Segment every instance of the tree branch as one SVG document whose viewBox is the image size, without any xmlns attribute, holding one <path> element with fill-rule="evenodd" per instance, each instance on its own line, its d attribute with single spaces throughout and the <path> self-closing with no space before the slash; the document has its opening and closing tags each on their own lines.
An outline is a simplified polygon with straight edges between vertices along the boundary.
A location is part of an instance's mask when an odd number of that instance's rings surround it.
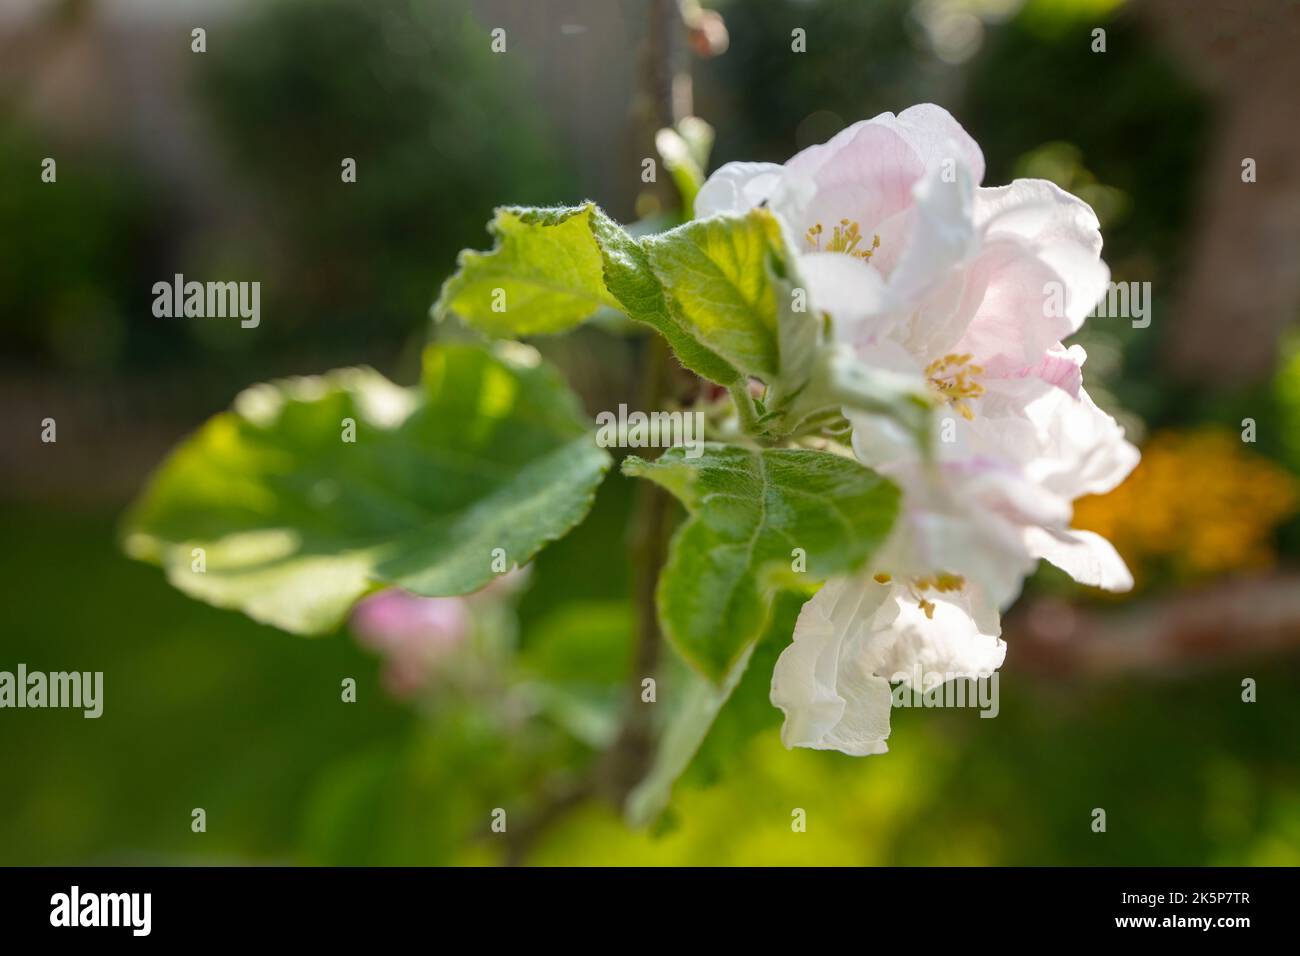
<svg viewBox="0 0 1300 956">
<path fill-rule="evenodd" d="M 1105 677 L 1131 673 L 1175 674 L 1237 658 L 1300 650 L 1300 574 L 1293 571 L 1226 579 L 1186 593 L 1134 601 L 1112 609 L 1079 606 L 1062 600 L 1042 599 L 1014 611 L 1004 624 L 1007 641 L 1015 649 L 1017 665 L 1051 675 Z"/>
</svg>

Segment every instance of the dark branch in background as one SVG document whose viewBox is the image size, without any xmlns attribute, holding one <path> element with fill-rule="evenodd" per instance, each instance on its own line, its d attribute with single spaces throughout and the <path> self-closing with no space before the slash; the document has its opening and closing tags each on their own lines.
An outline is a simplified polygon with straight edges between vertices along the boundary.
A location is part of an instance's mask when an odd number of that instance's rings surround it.
<svg viewBox="0 0 1300 956">
<path fill-rule="evenodd" d="M 650 481 L 638 481 L 628 543 L 629 563 L 633 573 L 632 594 L 635 617 L 634 644 L 631 666 L 622 704 L 623 716 L 615 740 L 597 760 L 591 770 L 578 779 L 560 784 L 551 792 L 541 795 L 533 812 L 506 830 L 506 864 L 521 865 L 539 838 L 552 825 L 593 797 L 602 797 L 621 809 L 628 795 L 648 771 L 655 744 L 654 706 L 642 700 L 642 680 L 656 675 L 663 641 L 657 617 L 656 592 L 659 572 L 665 560 L 673 523 L 673 500 L 667 492 Z M 657 335 L 643 339 L 646 350 L 639 400 L 642 410 L 660 409 L 673 397 L 678 367 L 671 356 L 664 340 Z"/>
<path fill-rule="evenodd" d="M 1300 573 L 1279 573 L 1220 581 L 1192 592 L 1134 601 L 1115 608 L 1088 608 L 1060 600 L 1040 600 L 1021 607 L 1007 617 L 1003 634 L 1015 651 L 1016 665 L 1051 676 L 1103 678 L 1134 674 L 1175 676 L 1231 660 L 1300 651 Z"/>
<path fill-rule="evenodd" d="M 637 499 L 629 543 L 636 625 L 632 667 L 625 693 L 624 718 L 618 737 L 606 756 L 603 777 L 609 796 L 621 805 L 631 790 L 648 771 L 654 743 L 653 707 L 642 700 L 642 680 L 656 675 L 662 641 L 657 615 L 656 591 L 660 570 L 666 558 L 673 511 L 672 499 L 664 489 L 651 481 L 640 481 L 637 488 Z M 663 339 L 656 335 L 643 341 L 647 348 L 640 407 L 648 412 L 662 407 L 671 396 L 674 364 Z"/>
<path fill-rule="evenodd" d="M 617 736 L 589 774 L 542 797 L 533 813 L 507 831 L 506 863 L 513 865 L 523 863 L 532 847 L 550 826 L 594 796 L 605 797 L 620 809 L 632 789 L 648 771 L 655 744 L 654 706 L 641 700 L 643 679 L 656 676 L 663 642 L 657 615 L 656 593 L 659 573 L 666 558 L 674 507 L 670 494 L 651 481 L 638 481 L 628 543 L 635 617 L 634 648 L 623 704 L 623 716 Z M 659 129 L 672 126 L 691 112 L 691 88 L 686 54 L 684 12 L 677 0 L 648 0 L 648 26 L 641 62 L 641 96 L 636 106 L 637 144 L 645 144 L 644 156 L 654 156 L 654 136 Z M 640 340 L 642 376 L 637 408 L 650 414 L 676 397 L 677 376 L 682 373 L 659 334 L 651 334 Z"/>
<path fill-rule="evenodd" d="M 620 805 L 648 768 L 655 741 L 651 707 L 641 700 L 641 681 L 656 674 L 662 640 L 657 617 L 656 592 L 659 573 L 665 559 L 673 504 L 668 493 L 651 481 L 638 482 L 629 544 L 636 623 L 632 668 L 625 693 L 624 718 L 618 737 L 605 758 L 602 773 L 607 794 Z M 674 124 L 690 111 L 690 79 L 685 57 L 683 22 L 677 0 L 649 0 L 647 33 L 641 61 L 641 107 L 639 140 L 652 144 L 657 130 Z M 638 408 L 648 413 L 660 409 L 672 396 L 672 361 L 665 343 L 657 334 L 643 339 L 642 377 Z"/>
</svg>

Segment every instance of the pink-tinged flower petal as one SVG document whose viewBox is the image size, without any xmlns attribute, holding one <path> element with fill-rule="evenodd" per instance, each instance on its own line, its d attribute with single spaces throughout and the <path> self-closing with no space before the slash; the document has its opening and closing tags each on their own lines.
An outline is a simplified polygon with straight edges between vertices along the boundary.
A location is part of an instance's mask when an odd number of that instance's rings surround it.
<svg viewBox="0 0 1300 956">
<path fill-rule="evenodd" d="M 381 685 L 389 695 L 398 700 L 409 700 L 417 696 L 429 681 L 430 672 L 425 662 L 418 659 L 398 656 L 385 659 L 380 670 Z"/>
<path fill-rule="evenodd" d="M 974 209 L 976 226 L 988 237 L 1013 236 L 1030 241 L 1038 248 L 1046 249 L 1056 245 L 1076 245 L 1095 258 L 1100 254 L 1102 243 L 1097 216 L 1089 204 L 1049 181 L 1038 179 L 1018 179 L 1007 185 L 996 187 L 983 187 L 977 190 Z"/>
<path fill-rule="evenodd" d="M 1124 439 L 1124 428 L 1095 404 L 1082 386 L 1076 396 L 1038 376 L 989 378 L 972 420 L 957 422 L 955 443 L 940 445 L 941 455 L 955 459 L 982 454 L 1016 470 L 1028 481 L 1067 504 L 1084 495 L 1103 493 L 1121 482 L 1140 459 L 1137 449 Z M 1051 527 L 1064 527 L 1068 522 L 1038 522 Z"/>
<path fill-rule="evenodd" d="M 975 223 L 989 243 L 1004 240 L 1023 246 L 1051 272 L 1053 280 L 1060 283 L 1056 299 L 1044 304 L 1061 305 L 1069 323 L 1068 332 L 1057 340 L 1077 330 L 1105 292 L 1109 278 L 1109 270 L 1100 258 L 1102 240 L 1096 215 L 1087 203 L 1045 180 L 1021 179 L 1001 187 L 978 189 L 974 205 Z"/>
<path fill-rule="evenodd" d="M 1073 399 L 1060 390 L 1049 388 L 1026 407 L 1026 414 L 1036 425 L 1041 443 L 1039 456 L 1026 470 L 1034 479 L 1069 501 L 1091 494 L 1102 494 L 1114 488 L 1127 477 L 1140 459 L 1139 451 L 1124 438 L 1124 430 L 1113 418 L 1098 407 L 1084 389 L 1080 387 L 1078 399 Z"/>
<path fill-rule="evenodd" d="M 975 140 L 947 110 L 934 104 L 918 104 L 902 111 L 897 118 L 899 126 L 928 169 L 940 166 L 952 155 L 952 148 L 956 149 L 956 159 L 971 170 L 977 187 L 985 176 L 985 163 L 982 151 Z"/>
<path fill-rule="evenodd" d="M 971 354 L 983 365 L 998 357 L 1022 365 L 1035 363 L 1047 350 L 1077 329 L 1078 325 L 1069 315 L 1054 309 L 1052 298 L 1053 283 L 1062 283 L 1058 274 L 1023 241 L 1003 238 L 985 241 L 968 269 L 967 282 L 970 288 L 980 290 L 974 311 L 961 337 L 951 348 L 953 352 Z"/>
<path fill-rule="evenodd" d="M 1077 582 L 1117 592 L 1129 591 L 1133 585 L 1133 578 L 1125 563 L 1111 543 L 1093 532 L 1082 530 L 1050 530 L 1032 527 L 1026 529 L 1026 543 L 1035 555 L 1048 561 L 1068 574 Z"/>
<path fill-rule="evenodd" d="M 774 205 L 799 239 L 805 230 L 819 223 L 829 230 L 843 218 L 858 224 L 868 239 L 915 204 L 914 190 L 924 180 L 944 181 L 950 172 L 964 169 L 965 191 L 971 191 L 984 175 L 983 158 L 976 144 L 944 109 L 932 107 L 914 107 L 896 117 L 888 112 L 845 129 L 826 144 L 807 148 L 785 164 L 786 193 Z"/>
<path fill-rule="evenodd" d="M 838 173 L 839 168 L 854 171 L 860 180 L 884 174 L 892 177 L 897 188 L 908 188 L 928 170 L 943 166 L 944 160 L 953 159 L 970 167 L 977 185 L 983 178 L 985 170 L 984 158 L 978 145 L 946 109 L 932 104 L 919 104 L 897 114 L 885 112 L 847 127 L 826 143 L 805 149 L 790 159 L 786 168 L 801 175 L 819 178 L 819 184 L 831 185 L 848 177 Z M 823 179 L 820 175 L 831 167 L 838 169 Z"/>
<path fill-rule="evenodd" d="M 352 617 L 352 627 L 362 644 L 381 651 L 392 651 L 412 645 L 450 645 L 459 642 L 467 633 L 469 625 L 469 612 L 463 598 L 427 598 L 393 588 L 366 598 L 355 607 Z"/>
<path fill-rule="evenodd" d="M 897 546 L 892 539 L 886 550 L 901 557 L 895 564 L 881 556 L 882 568 L 917 578 L 942 571 L 962 576 L 996 609 L 1005 608 L 1018 597 L 1024 577 L 1033 569 L 1034 560 L 1023 543 L 1023 527 L 1034 524 L 1066 525 L 1070 517 L 1069 504 L 1034 484 L 1005 463 L 981 457 L 942 462 L 933 475 L 922 465 L 899 472 L 891 468 L 884 472 L 904 487 L 903 508 L 896 525 Z"/>
<path fill-rule="evenodd" d="M 813 181 L 822 189 L 858 184 L 869 186 L 878 193 L 892 195 L 901 205 L 910 195 L 911 186 L 925 171 L 924 161 L 898 131 L 895 117 L 890 113 L 882 113 L 876 117 L 856 123 L 841 131 L 826 143 L 809 147 L 796 154 L 784 166 L 789 172 Z"/>
<path fill-rule="evenodd" d="M 1034 379 L 1060 389 L 1077 400 L 1082 384 L 1082 367 L 1086 359 L 1086 352 L 1081 346 L 1075 345 L 1067 348 L 1059 344 L 1046 352 L 1037 364 L 1025 366 L 1005 356 L 999 356 L 984 363 L 983 381 L 988 382 L 997 379 Z"/>
<path fill-rule="evenodd" d="M 889 274 L 889 289 L 897 301 L 909 303 L 941 284 L 943 279 L 968 259 L 976 251 L 976 232 L 973 221 L 973 198 L 975 189 L 971 171 L 964 165 L 954 165 L 951 182 L 941 168 L 933 170 L 915 184 L 913 195 L 911 230 L 897 264 Z"/>
</svg>

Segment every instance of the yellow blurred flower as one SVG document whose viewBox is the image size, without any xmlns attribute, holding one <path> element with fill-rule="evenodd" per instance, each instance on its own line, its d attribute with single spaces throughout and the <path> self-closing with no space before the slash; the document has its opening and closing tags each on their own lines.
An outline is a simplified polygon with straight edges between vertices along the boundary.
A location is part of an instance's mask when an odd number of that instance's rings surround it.
<svg viewBox="0 0 1300 956">
<path fill-rule="evenodd" d="M 1075 526 L 1094 531 L 1111 540 L 1130 566 L 1139 585 L 1159 569 L 1168 572 L 1179 582 L 1201 579 L 1236 570 L 1268 567 L 1274 563 L 1273 531 L 1300 506 L 1300 483 L 1293 475 L 1270 460 L 1246 450 L 1236 434 L 1216 427 L 1187 431 L 1168 431 L 1155 434 L 1144 447 L 1142 461 L 1125 482 L 1108 494 L 1080 499 L 1075 508 Z"/>
</svg>

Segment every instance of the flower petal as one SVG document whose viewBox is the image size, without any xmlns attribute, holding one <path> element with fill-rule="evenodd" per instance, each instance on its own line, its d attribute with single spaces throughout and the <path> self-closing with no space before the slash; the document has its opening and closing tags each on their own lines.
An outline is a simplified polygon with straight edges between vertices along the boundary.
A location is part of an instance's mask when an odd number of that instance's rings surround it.
<svg viewBox="0 0 1300 956">
<path fill-rule="evenodd" d="M 769 163 L 731 162 L 714 171 L 699 190 L 694 203 L 696 218 L 702 218 L 721 213 L 745 213 L 768 199 L 777 188 L 783 172 L 783 166 Z"/>
<path fill-rule="evenodd" d="M 965 587 L 959 592 L 925 595 L 931 606 L 929 615 L 911 595 L 896 592 L 892 602 L 893 619 L 884 624 L 894 636 L 881 674 L 893 682 L 901 681 L 918 690 L 925 691 L 956 677 L 976 678 L 989 676 L 1003 664 L 1007 648 L 1000 636 L 1000 625 L 995 616 L 982 627 L 972 609 L 973 594 Z"/>
<path fill-rule="evenodd" d="M 1000 378 L 1013 379 L 1035 379 L 1059 388 L 1074 398 L 1078 398 L 1082 383 L 1082 368 L 1087 356 L 1082 346 L 1073 345 L 1068 348 L 1058 344 L 1046 352 L 1035 365 L 1022 365 L 1004 356 L 994 359 L 984 366 L 984 381 Z"/>
<path fill-rule="evenodd" d="M 942 163 L 943 159 L 950 158 L 955 147 L 957 160 L 971 169 L 976 186 L 982 181 L 985 174 L 985 161 L 980 147 L 955 118 L 945 109 L 934 104 L 918 104 L 902 111 L 897 118 L 900 127 L 929 170 Z"/>
<path fill-rule="evenodd" d="M 1000 282 L 1020 282 L 1021 289 L 1000 291 L 991 287 L 991 295 L 1003 301 L 1013 295 L 1034 307 L 1022 313 L 1022 319 L 1031 315 L 1045 321 L 1033 323 L 1033 330 L 1055 326 L 1064 318 L 1066 330 L 1055 338 L 1056 342 L 1077 330 L 1105 292 L 1110 277 L 1108 268 L 1100 258 L 1102 240 L 1096 215 L 1087 203 L 1046 180 L 1018 179 L 1003 187 L 977 189 L 974 201 L 974 218 L 987 246 L 1001 249 L 1004 261 L 995 274 Z M 1031 269 L 1016 261 L 1026 258 L 1038 264 L 1039 269 Z M 992 319 L 998 317 L 993 309 L 984 314 Z M 1008 254 L 1008 250 L 1020 250 L 1020 255 Z"/>
<path fill-rule="evenodd" d="M 912 228 L 898 263 L 889 276 L 890 291 L 901 302 L 910 302 L 932 288 L 945 276 L 967 259 L 975 250 L 976 233 L 973 218 L 974 181 L 972 171 L 962 164 L 955 164 L 952 170 L 953 178 L 948 180 L 945 170 L 936 167 L 915 185 Z"/>
<path fill-rule="evenodd" d="M 774 670 L 770 700 L 786 714 L 781 737 L 786 746 L 836 750 L 857 756 L 886 752 L 893 696 L 889 682 L 900 680 L 923 691 L 956 677 L 986 677 L 1001 665 L 1006 651 L 997 617 L 980 604 L 976 591 L 935 593 L 927 615 L 908 586 L 881 584 L 863 575 L 829 581 L 803 608 L 796 625 L 794 641 L 782 654 Z"/>
<path fill-rule="evenodd" d="M 1024 479 L 1014 468 L 981 458 L 942 462 L 935 466 L 918 463 L 902 467 L 881 466 L 877 469 L 903 488 L 903 505 L 893 531 L 876 558 L 877 567 L 900 578 L 925 577 L 942 571 L 963 577 L 994 608 L 1006 608 L 1019 594 L 1023 579 L 1034 567 L 1035 559 L 1024 543 L 1023 527 L 1043 523 L 1064 527 L 1070 519 L 1070 505 Z"/>
<path fill-rule="evenodd" d="M 807 289 L 811 308 L 818 313 L 825 312 L 834 317 L 836 331 L 855 328 L 869 316 L 881 313 L 884 309 L 885 293 L 883 280 L 871 266 L 859 259 L 838 253 L 808 253 L 798 257 L 797 272 Z"/>
<path fill-rule="evenodd" d="M 882 654 L 871 646 L 871 619 L 890 594 L 890 589 L 867 578 L 841 578 L 827 582 L 800 612 L 792 643 L 782 653 L 773 672 L 771 702 L 786 714 L 781 734 L 784 745 L 836 750 L 858 756 L 887 752 L 891 698 L 888 681 L 871 673 L 879 664 Z"/>
<path fill-rule="evenodd" d="M 1091 531 L 1071 529 L 1063 532 L 1030 527 L 1026 532 L 1026 541 L 1032 552 L 1064 571 L 1080 583 L 1118 592 L 1129 591 L 1133 585 L 1133 578 L 1123 560 L 1110 542 Z"/>
</svg>

